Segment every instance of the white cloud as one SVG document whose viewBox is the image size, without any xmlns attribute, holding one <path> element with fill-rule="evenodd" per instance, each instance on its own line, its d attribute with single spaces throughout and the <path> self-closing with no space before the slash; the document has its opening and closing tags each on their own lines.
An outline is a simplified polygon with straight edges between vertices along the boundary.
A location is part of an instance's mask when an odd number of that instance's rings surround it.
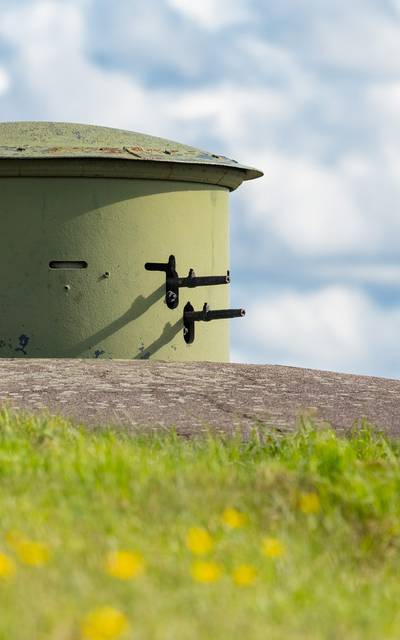
<svg viewBox="0 0 400 640">
<path fill-rule="evenodd" d="M 155 73 L 159 84 L 164 85 L 173 79 L 191 78 L 197 83 L 201 74 L 209 67 L 208 62 L 213 61 L 212 51 L 208 41 L 210 37 L 219 41 L 219 32 L 211 32 L 196 28 L 196 24 L 190 20 L 180 19 L 176 12 L 172 10 L 165 0 L 149 0 L 145 2 L 126 0 L 120 0 L 118 4 L 103 0 L 92 0 L 89 11 L 85 12 L 87 25 L 86 50 L 111 64 L 113 68 L 125 72 L 133 79 L 140 79 L 146 83 Z M 225 60 L 225 54 L 218 59 Z"/>
<path fill-rule="evenodd" d="M 10 76 L 4 68 L 0 67 L 0 95 L 5 94 L 8 90 L 10 86 L 11 82 Z"/>
<path fill-rule="evenodd" d="M 252 205 L 247 211 L 258 231 L 268 234 L 272 233 L 294 253 L 312 256 L 368 251 L 373 245 L 374 229 L 368 228 L 352 192 L 351 185 L 336 167 L 327 168 L 303 158 L 290 157 L 277 153 L 268 153 L 255 160 L 256 165 L 266 166 L 266 177 L 253 185 L 252 192 Z"/>
<path fill-rule="evenodd" d="M 174 9 L 186 17 L 194 21 L 200 26 L 206 29 L 212 30 L 216 30 L 246 21 L 250 19 L 252 14 L 244 0 L 167 0 L 169 5 Z"/>
<path fill-rule="evenodd" d="M 173 104 L 171 111 L 177 121 L 187 121 L 193 123 L 198 131 L 207 132 L 222 141 L 227 147 L 233 144 L 239 146 L 252 144 L 251 138 L 257 136 L 256 130 L 272 127 L 275 122 L 281 124 L 293 116 L 293 104 L 286 100 L 282 92 L 266 87 L 243 87 L 222 82 L 218 85 L 182 92 L 178 101 Z"/>
<path fill-rule="evenodd" d="M 94 123 L 132 129 L 137 124 L 140 129 L 151 132 L 159 121 L 166 98 L 165 92 L 149 91 L 123 73 L 103 69 L 88 59 L 85 49 L 86 25 L 82 8 L 79 3 L 65 4 L 61 2 L 43 2 L 11 9 L 4 12 L 0 26 L 0 36 L 15 47 L 13 70 L 25 92 L 23 100 L 36 105 L 38 115 L 26 112 L 25 119 L 58 120 Z"/>
<path fill-rule="evenodd" d="M 241 69 L 250 82 L 245 84 L 254 83 L 258 87 L 262 86 L 266 87 L 272 83 L 287 93 L 291 103 L 295 100 L 298 107 L 309 101 L 312 96 L 318 91 L 318 77 L 313 69 L 304 65 L 295 52 L 264 37 L 256 36 L 249 37 L 246 33 L 235 40 L 237 51 L 233 64 Z M 239 65 L 242 60 L 242 67 Z"/>
<path fill-rule="evenodd" d="M 314 62 L 345 71 L 370 75 L 378 73 L 381 77 L 385 75 L 397 74 L 400 70 L 400 22 L 393 13 L 383 3 L 369 2 L 365 0 L 348 3 L 335 2 L 312 10 L 308 8 L 309 22 L 308 43 L 304 42 L 305 51 L 312 54 Z"/>
<path fill-rule="evenodd" d="M 29 50 L 33 46 L 50 48 L 56 53 L 59 45 L 64 45 L 65 34 L 69 33 L 74 38 L 69 40 L 70 52 L 73 53 L 75 38 L 79 42 L 83 35 L 83 17 L 81 11 L 81 2 L 72 2 L 68 4 L 58 1 L 42 0 L 33 4 L 23 4 L 3 10 L 0 25 L 0 33 L 5 40 L 18 46 L 21 51 Z"/>
<path fill-rule="evenodd" d="M 328 280 L 350 284 L 368 286 L 372 285 L 382 287 L 395 287 L 400 290 L 400 260 L 398 264 L 392 263 L 376 263 L 372 261 L 355 265 L 352 261 L 338 264 L 326 264 L 318 265 L 318 270 L 320 277 Z"/>
<path fill-rule="evenodd" d="M 388 82 L 371 83 L 366 90 L 366 104 L 370 111 L 381 138 L 385 142 L 391 142 L 394 137 L 394 142 L 398 145 L 400 142 L 400 80 Z"/>
<path fill-rule="evenodd" d="M 357 371 L 367 373 L 377 373 L 385 367 L 387 372 L 400 375 L 400 344 L 398 340 L 400 329 L 400 306 L 384 310 L 378 306 L 366 295 L 355 289 L 345 287 L 333 286 L 306 293 L 285 291 L 256 302 L 247 309 L 246 319 L 242 321 L 241 332 L 235 359 L 247 359 L 242 355 L 249 351 L 257 362 L 285 364 L 342 371 Z"/>
</svg>

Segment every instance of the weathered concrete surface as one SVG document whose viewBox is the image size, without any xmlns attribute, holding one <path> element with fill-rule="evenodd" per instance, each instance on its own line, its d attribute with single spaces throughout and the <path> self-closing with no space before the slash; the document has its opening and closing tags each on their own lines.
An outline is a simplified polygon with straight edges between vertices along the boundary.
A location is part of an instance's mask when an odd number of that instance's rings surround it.
<svg viewBox="0 0 400 640">
<path fill-rule="evenodd" d="M 285 430 L 294 427 L 300 415 L 311 415 L 318 421 L 328 421 L 338 429 L 348 429 L 363 416 L 391 435 L 400 436 L 400 381 L 280 366 L 207 363 L 175 363 L 119 360 L 27 359 L 0 359 L 0 404 L 23 410 L 40 412 L 44 409 L 96 427 L 107 425 L 119 426 L 129 430 L 139 427 L 152 428 L 165 428 L 174 425 L 182 435 L 190 435 L 211 428 L 228 433 L 237 427 L 247 430 L 259 422 Z"/>
</svg>

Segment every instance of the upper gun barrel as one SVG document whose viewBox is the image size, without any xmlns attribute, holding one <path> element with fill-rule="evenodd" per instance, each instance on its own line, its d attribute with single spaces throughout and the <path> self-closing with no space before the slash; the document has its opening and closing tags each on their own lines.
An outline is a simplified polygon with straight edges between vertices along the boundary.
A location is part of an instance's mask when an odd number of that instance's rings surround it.
<svg viewBox="0 0 400 640">
<path fill-rule="evenodd" d="M 167 288 L 175 287 L 182 288 L 186 287 L 193 288 L 200 286 L 222 285 L 230 283 L 230 278 L 229 274 L 222 276 L 192 276 L 171 278 L 167 278 Z"/>
</svg>

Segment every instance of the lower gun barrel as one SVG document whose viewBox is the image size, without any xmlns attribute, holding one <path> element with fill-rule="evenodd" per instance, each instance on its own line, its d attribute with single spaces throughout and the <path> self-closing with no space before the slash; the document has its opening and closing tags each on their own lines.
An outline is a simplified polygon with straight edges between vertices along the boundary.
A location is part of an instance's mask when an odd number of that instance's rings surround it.
<svg viewBox="0 0 400 640">
<path fill-rule="evenodd" d="M 243 317 L 245 314 L 245 309 L 238 309 L 216 310 L 212 311 L 212 310 L 206 312 L 206 320 L 222 319 L 226 319 L 238 317 Z"/>
<path fill-rule="evenodd" d="M 219 310 L 185 311 L 184 314 L 184 319 L 190 321 L 209 321 L 217 319 L 227 319 L 237 317 L 242 317 L 246 314 L 244 309 L 227 309 L 225 310 Z"/>
</svg>

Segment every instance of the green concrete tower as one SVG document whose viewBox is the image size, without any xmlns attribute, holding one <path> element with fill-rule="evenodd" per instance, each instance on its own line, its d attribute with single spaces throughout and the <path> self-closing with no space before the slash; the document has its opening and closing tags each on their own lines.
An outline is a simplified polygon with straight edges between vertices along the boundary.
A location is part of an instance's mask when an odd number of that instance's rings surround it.
<svg viewBox="0 0 400 640">
<path fill-rule="evenodd" d="M 167 140 L 132 132 L 85 125 L 37 122 L 0 123 L 0 216 L 2 232 L 0 238 L 0 357 L 148 358 L 170 361 L 229 361 L 229 314 L 220 314 L 215 321 L 197 322 L 212 319 L 213 311 L 229 309 L 229 217 L 228 204 L 229 192 L 246 180 L 261 176 L 262 172 L 241 165 L 232 160 Z"/>
</svg>

